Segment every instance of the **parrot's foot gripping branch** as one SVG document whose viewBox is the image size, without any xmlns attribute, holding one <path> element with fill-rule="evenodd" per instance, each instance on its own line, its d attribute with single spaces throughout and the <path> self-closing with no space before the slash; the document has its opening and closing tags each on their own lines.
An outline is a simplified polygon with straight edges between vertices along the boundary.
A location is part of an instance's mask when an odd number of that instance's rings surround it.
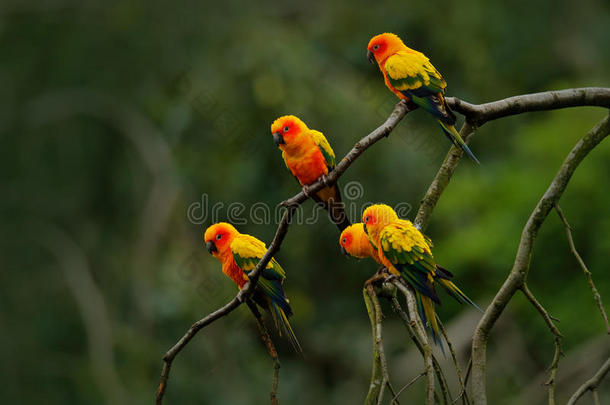
<svg viewBox="0 0 610 405">
<path fill-rule="evenodd" d="M 311 188 L 309 186 L 305 185 L 302 188 L 303 193 L 309 198 L 311 198 Z"/>
</svg>

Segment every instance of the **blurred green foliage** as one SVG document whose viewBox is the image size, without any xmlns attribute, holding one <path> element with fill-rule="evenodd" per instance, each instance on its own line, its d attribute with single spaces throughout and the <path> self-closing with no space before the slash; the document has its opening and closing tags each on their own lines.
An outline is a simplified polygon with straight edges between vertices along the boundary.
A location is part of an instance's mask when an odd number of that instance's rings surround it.
<svg viewBox="0 0 610 405">
<path fill-rule="evenodd" d="M 207 198 L 207 207 L 224 202 L 218 219 L 226 219 L 229 202 L 275 204 L 299 191 L 269 135 L 269 125 L 277 116 L 292 112 L 327 135 L 338 157 L 386 118 L 397 100 L 384 87 L 379 73 L 365 58 L 365 45 L 372 35 L 389 30 L 402 36 L 410 46 L 425 52 L 449 82 L 448 93 L 477 104 L 527 92 L 610 84 L 610 7 L 606 1 L 460 1 L 300 2 L 90 1 L 46 0 L 41 2 L 9 0 L 0 5 L 0 106 L 2 213 L 0 299 L 2 403 L 152 403 L 163 354 L 193 322 L 230 299 L 236 290 L 204 248 L 201 237 L 210 220 L 189 222 L 188 207 Z M 593 107 L 512 117 L 487 124 L 474 136 L 471 147 L 483 163 L 479 168 L 464 160 L 434 213 L 428 234 L 435 240 L 437 260 L 456 274 L 457 283 L 480 305 L 488 303 L 510 269 L 522 227 L 572 145 L 607 112 Z M 312 225 L 293 225 L 277 258 L 288 271 L 287 291 L 296 312 L 293 323 L 307 354 L 297 358 L 282 340 L 276 338 L 282 362 L 279 393 L 281 402 L 351 404 L 362 402 L 369 383 L 371 340 L 361 294 L 362 283 L 377 269 L 373 263 L 348 261 L 338 252 L 336 228 L 324 219 Z M 266 402 L 272 367 L 247 309 L 240 308 L 196 337 L 175 361 L 166 400 L 170 404 L 249 404 Z M 610 350 L 599 314 L 580 270 L 569 252 L 563 225 L 553 212 L 539 235 L 532 260 L 530 288 L 560 322 L 567 355 L 558 375 L 560 403 L 599 366 Z M 360 182 L 364 195 L 349 202 L 360 208 L 365 202 L 408 203 L 415 209 L 449 146 L 434 122 L 421 111 L 411 113 L 390 137 L 367 151 L 342 178 L 341 183 Z M 544 403 L 545 388 L 538 383 L 552 357 L 552 339 L 538 315 L 522 297 L 514 297 L 504 320 L 494 329 L 489 350 L 490 397 L 498 404 L 515 402 L 526 389 L 528 403 Z M 604 142 L 581 164 L 561 202 L 580 252 L 594 274 L 601 296 L 610 300 L 607 256 L 610 249 L 609 193 L 610 143 Z M 422 370 L 420 362 L 405 363 L 404 351 L 413 349 L 396 317 L 386 308 L 387 348 L 394 386 L 400 387 Z M 270 242 L 276 222 L 258 225 L 249 221 L 238 229 Z M 439 315 L 449 326 L 466 310 L 446 298 Z M 417 384 L 402 396 L 418 401 L 422 386 Z M 467 339 L 479 315 L 462 330 Z M 459 351 L 465 365 L 468 344 Z"/>
</svg>

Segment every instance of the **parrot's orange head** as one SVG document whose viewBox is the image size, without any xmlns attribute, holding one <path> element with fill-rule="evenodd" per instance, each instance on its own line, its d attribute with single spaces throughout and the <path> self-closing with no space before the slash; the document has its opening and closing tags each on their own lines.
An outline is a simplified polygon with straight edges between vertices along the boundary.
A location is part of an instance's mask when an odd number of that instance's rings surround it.
<svg viewBox="0 0 610 405">
<path fill-rule="evenodd" d="M 223 222 L 219 222 L 207 228 L 204 235 L 204 239 L 208 252 L 216 257 L 222 255 L 230 249 L 230 245 L 234 238 L 239 233 L 231 224 Z"/>
<path fill-rule="evenodd" d="M 388 57 L 405 48 L 403 41 L 396 35 L 391 33 L 384 33 L 374 36 L 369 42 L 367 48 L 367 57 L 372 64 L 376 63 L 381 66 L 381 65 Z"/>
<path fill-rule="evenodd" d="M 362 223 L 356 223 L 344 229 L 344 230 L 340 236 L 340 244 L 342 253 L 348 256 L 359 258 L 365 258 L 370 257 L 372 248 L 364 231 L 364 227 Z"/>
<path fill-rule="evenodd" d="M 364 226 L 364 230 L 373 242 L 377 239 L 382 229 L 387 225 L 399 219 L 394 210 L 390 206 L 383 204 L 378 204 L 367 207 L 363 213 L 362 220 Z"/>
<path fill-rule="evenodd" d="M 277 118 L 271 125 L 271 131 L 275 142 L 281 150 L 283 150 L 291 145 L 298 143 L 299 138 L 308 128 L 304 122 L 294 115 L 288 115 Z"/>
</svg>

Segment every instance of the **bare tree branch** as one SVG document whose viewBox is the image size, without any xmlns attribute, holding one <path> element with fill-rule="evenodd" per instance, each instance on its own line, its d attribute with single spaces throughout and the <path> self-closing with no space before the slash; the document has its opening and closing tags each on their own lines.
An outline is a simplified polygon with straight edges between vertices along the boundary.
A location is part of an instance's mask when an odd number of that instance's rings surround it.
<svg viewBox="0 0 610 405">
<path fill-rule="evenodd" d="M 520 95 L 489 103 L 477 105 L 468 103 L 456 98 L 448 97 L 447 102 L 455 111 L 465 116 L 466 120 L 460 131 L 460 136 L 467 143 L 477 128 L 489 121 L 503 117 L 529 112 L 580 106 L 594 106 L 610 108 L 610 88 L 600 88 L 590 87 Z M 445 188 L 449 183 L 463 154 L 461 149 L 453 146 L 450 150 L 429 187 L 422 201 L 414 222 L 417 227 L 422 230 L 426 228 L 429 218 Z"/>
<path fill-rule="evenodd" d="M 443 324 L 439 318 L 437 321 L 440 328 L 442 334 L 447 344 L 450 351 L 458 379 L 461 389 L 460 393 L 457 399 L 462 398 L 465 405 L 470 403 L 469 398 L 467 394 L 464 381 L 462 377 L 461 368 L 460 368 L 458 359 L 452 343 Z"/>
<path fill-rule="evenodd" d="M 156 396 L 156 404 L 161 405 L 166 388 L 173 360 L 177 355 L 199 331 L 211 323 L 229 314 L 245 301 L 254 290 L 260 273 L 278 250 L 288 230 L 289 225 L 295 208 L 310 198 L 302 191 L 282 203 L 287 208 L 277 229 L 274 238 L 265 254 L 254 269 L 249 275 L 250 279 L 233 299 L 222 307 L 192 325 L 186 333 L 163 357 L 163 366 Z M 326 177 L 325 182 L 322 178 L 308 187 L 309 193 L 314 193 L 326 186 L 334 184 L 338 179 L 363 152 L 375 143 L 389 134 L 412 108 L 405 103 L 399 102 L 385 122 L 371 133 L 355 144 L 351 151 L 338 163 L 336 168 Z"/>
<path fill-rule="evenodd" d="M 370 321 L 373 341 L 373 362 L 370 387 L 365 401 L 365 405 L 378 405 L 382 404 L 385 386 L 391 389 L 383 345 L 382 328 L 382 324 L 383 315 L 378 298 L 371 283 L 367 283 L 363 290 L 363 295 Z M 398 403 L 394 397 L 390 403 Z"/>
<path fill-rule="evenodd" d="M 413 325 L 414 321 L 412 322 L 409 316 L 402 308 L 397 299 L 394 296 L 391 300 L 392 307 L 402 320 L 407 329 L 408 333 L 422 356 L 424 356 L 424 350 L 422 344 L 415 333 Z M 450 400 L 449 387 L 445 376 L 435 355 L 431 352 L 435 373 L 436 375 L 443 394 L 443 402 L 447 404 Z"/>
<path fill-rule="evenodd" d="M 253 314 L 257 321 L 257 325 L 263 342 L 268 350 L 269 354 L 273 361 L 274 369 L 272 381 L 272 388 L 270 394 L 271 405 L 278 405 L 277 392 L 278 391 L 280 363 L 278 355 L 270 335 L 262 317 L 255 303 L 248 299 L 246 302 L 250 310 Z"/>
<path fill-rule="evenodd" d="M 546 309 L 541 305 L 533 294 L 529 289 L 525 281 L 521 287 L 521 290 L 526 297 L 532 304 L 534 307 L 541 315 L 548 327 L 550 331 L 555 337 L 554 341 L 555 343 L 555 350 L 552 362 L 550 368 L 550 374 L 549 378 L 545 384 L 548 386 L 549 399 L 548 401 L 549 405 L 555 405 L 555 381 L 560 359 L 563 354 L 561 343 L 562 341 L 562 335 L 554 323 L 552 318 L 548 313 Z"/>
<path fill-rule="evenodd" d="M 597 106 L 610 108 L 610 88 L 589 87 L 587 88 L 578 88 L 529 94 L 516 96 L 493 102 L 477 105 L 471 104 L 456 98 L 448 97 L 447 102 L 453 110 L 467 117 L 468 121 L 478 127 L 487 122 L 496 119 L 528 112 L 558 109 L 581 106 Z"/>
<path fill-rule="evenodd" d="M 399 390 L 392 399 L 392 400 L 396 400 L 404 390 L 405 390 L 417 381 L 423 376 L 426 375 L 426 371 L 423 371 L 415 377 Z"/>
<path fill-rule="evenodd" d="M 601 297 L 592 279 L 592 273 L 588 269 L 586 265 L 577 250 L 573 239 L 570 226 L 559 205 L 556 203 L 555 208 L 557 213 L 565 226 L 570 249 L 584 273 L 595 300 L 605 323 L 607 333 L 610 334 L 610 326 L 607 315 L 602 302 Z"/>
<path fill-rule="evenodd" d="M 484 313 L 474 332 L 472 347 L 472 387 L 473 401 L 475 405 L 483 405 L 487 403 L 485 376 L 486 362 L 486 346 L 488 337 L 495 323 L 516 291 L 521 288 L 527 276 L 534 242 L 540 228 L 551 210 L 561 197 L 572 175 L 580 163 L 587 155 L 593 149 L 610 133 L 610 116 L 606 116 L 577 143 L 568 155 L 561 166 L 559 171 L 541 199 L 536 206 L 524 227 L 513 267 L 504 283 Z"/>
<path fill-rule="evenodd" d="M 447 99 L 455 110 L 466 114 L 467 122 L 462 129 L 462 137 L 466 142 L 474 131 L 476 124 L 503 116 L 516 114 L 527 111 L 535 111 L 581 105 L 610 106 L 610 89 L 589 88 L 591 89 L 577 89 L 520 96 L 502 101 L 505 105 L 492 106 L 493 103 L 477 106 L 452 98 Z M 227 315 L 244 302 L 254 290 L 259 274 L 279 248 L 289 227 L 290 220 L 297 206 L 306 201 L 309 197 L 302 191 L 281 203 L 288 208 L 279 224 L 274 238 L 267 251 L 256 267 L 250 274 L 250 280 L 232 301 L 193 324 L 187 332 L 163 357 L 164 362 L 156 397 L 156 404 L 161 405 L 166 388 L 173 359 L 200 330 L 211 323 Z M 335 169 L 324 179 L 320 179 L 308 187 L 309 194 L 314 193 L 329 185 L 336 183 L 339 178 L 364 151 L 384 137 L 389 135 L 407 113 L 413 110 L 413 106 L 401 101 L 397 103 L 393 111 L 383 124 L 359 141 L 337 165 Z M 463 152 L 453 146 L 423 201 L 415 223 L 421 227 L 425 227 L 431 213 L 454 172 Z M 431 356 L 425 356 L 428 382 L 427 403 L 434 401 L 434 376 L 427 367 L 433 368 Z M 424 330 L 424 341 L 430 350 Z M 552 101 L 558 97 L 560 101 Z M 551 101 L 546 102 L 547 97 Z"/>
<path fill-rule="evenodd" d="M 423 352 L 424 362 L 426 373 L 426 405 L 430 405 L 434 404 L 435 397 L 434 366 L 432 358 L 432 350 L 427 338 L 426 332 L 417 311 L 416 295 L 411 286 L 406 286 L 398 280 L 394 280 L 393 283 L 404 295 L 406 299 L 411 323 L 416 335 L 422 346 Z"/>
<path fill-rule="evenodd" d="M 585 382 L 582 386 L 577 389 L 577 390 L 568 401 L 567 405 L 575 405 L 579 398 L 587 391 L 592 391 L 595 397 L 597 388 L 606 375 L 610 369 L 610 359 L 609 357 L 593 377 Z M 597 403 L 599 403 L 599 398 L 596 399 Z"/>
</svg>

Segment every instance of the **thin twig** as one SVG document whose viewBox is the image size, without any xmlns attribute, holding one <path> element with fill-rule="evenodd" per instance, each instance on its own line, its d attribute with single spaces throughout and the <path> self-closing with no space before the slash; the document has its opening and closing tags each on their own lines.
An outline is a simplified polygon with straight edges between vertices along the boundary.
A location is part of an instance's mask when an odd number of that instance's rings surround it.
<svg viewBox="0 0 610 405">
<path fill-rule="evenodd" d="M 554 323 L 553 319 L 545 308 L 541 305 L 533 294 L 529 289 L 526 282 L 524 282 L 520 289 L 533 306 L 541 315 L 548 327 L 550 331 L 554 336 L 555 350 L 551 366 L 549 367 L 550 375 L 546 383 L 544 384 L 548 386 L 549 399 L 548 401 L 549 405 L 555 405 L 555 381 L 560 359 L 563 354 L 561 343 L 562 341 L 562 335 Z"/>
<path fill-rule="evenodd" d="M 280 363 L 278 355 L 270 335 L 262 317 L 255 303 L 248 299 L 246 302 L 250 310 L 253 314 L 257 321 L 257 325 L 263 342 L 268 350 L 269 354 L 273 361 L 274 369 L 272 381 L 272 386 L 270 394 L 271 405 L 278 405 L 277 392 L 278 392 Z"/>
<path fill-rule="evenodd" d="M 406 299 L 411 323 L 416 335 L 420 341 L 423 351 L 424 363 L 426 371 L 426 405 L 433 405 L 435 398 L 434 367 L 432 357 L 432 350 L 427 338 L 426 332 L 417 311 L 416 295 L 411 286 L 406 286 L 398 280 L 394 280 L 393 284 L 402 292 Z"/>
<path fill-rule="evenodd" d="M 555 209 L 559 216 L 565 227 L 570 249 L 584 273 L 595 300 L 605 323 L 607 333 L 610 334 L 610 327 L 609 320 L 603 305 L 601 297 L 592 279 L 592 275 L 576 248 L 571 231 L 571 228 L 558 203 L 556 204 Z"/>
<path fill-rule="evenodd" d="M 578 166 L 588 154 L 592 150 L 610 133 L 610 116 L 606 116 L 575 145 L 562 164 L 557 174 L 531 214 L 523 230 L 515 260 L 512 268 L 506 280 L 484 313 L 474 332 L 472 344 L 472 397 L 475 405 L 487 405 L 487 399 L 485 375 L 486 363 L 486 347 L 488 338 L 492 328 L 517 290 L 521 288 L 528 274 L 533 245 L 539 230 L 550 212 L 563 194 L 571 177 Z"/>
<path fill-rule="evenodd" d="M 597 389 L 593 389 L 591 390 L 594 402 L 594 405 L 600 405 L 599 397 Z"/>
<path fill-rule="evenodd" d="M 370 321 L 373 340 L 373 363 L 369 391 L 365 400 L 365 405 L 378 405 L 382 403 L 385 388 L 389 382 L 389 377 L 383 344 L 382 326 L 381 324 L 383 316 L 380 304 L 377 296 L 371 283 L 366 283 L 363 291 L 363 295 Z M 393 398 L 392 403 L 397 402 Z"/>
<path fill-rule="evenodd" d="M 470 403 L 468 396 L 466 392 L 465 384 L 462 378 L 461 368 L 460 368 L 458 359 L 452 343 L 449 337 L 443 324 L 440 319 L 437 319 L 437 322 L 440 328 L 442 334 L 447 344 L 450 351 L 460 386 L 461 387 L 460 396 L 462 398 L 465 405 Z"/>
<path fill-rule="evenodd" d="M 415 344 L 422 356 L 424 356 L 423 346 L 416 335 L 408 315 L 402 308 L 397 299 L 394 296 L 391 300 L 392 307 L 402 320 L 407 329 L 409 335 Z M 431 353 L 434 369 L 436 375 L 443 394 L 443 403 L 448 403 L 450 400 L 449 387 L 443 371 L 434 353 Z"/>
<path fill-rule="evenodd" d="M 397 400 L 401 393 L 417 381 L 423 376 L 426 375 L 426 371 L 423 371 L 415 377 L 404 386 L 396 393 L 392 399 L 392 401 Z"/>
<path fill-rule="evenodd" d="M 567 405 L 575 405 L 578 400 L 585 392 L 590 390 L 595 394 L 598 387 L 603 379 L 606 375 L 610 369 L 610 359 L 609 357 L 593 377 L 585 382 L 583 385 L 581 385 L 568 401 Z M 596 400 L 599 402 L 599 399 Z"/>
</svg>

